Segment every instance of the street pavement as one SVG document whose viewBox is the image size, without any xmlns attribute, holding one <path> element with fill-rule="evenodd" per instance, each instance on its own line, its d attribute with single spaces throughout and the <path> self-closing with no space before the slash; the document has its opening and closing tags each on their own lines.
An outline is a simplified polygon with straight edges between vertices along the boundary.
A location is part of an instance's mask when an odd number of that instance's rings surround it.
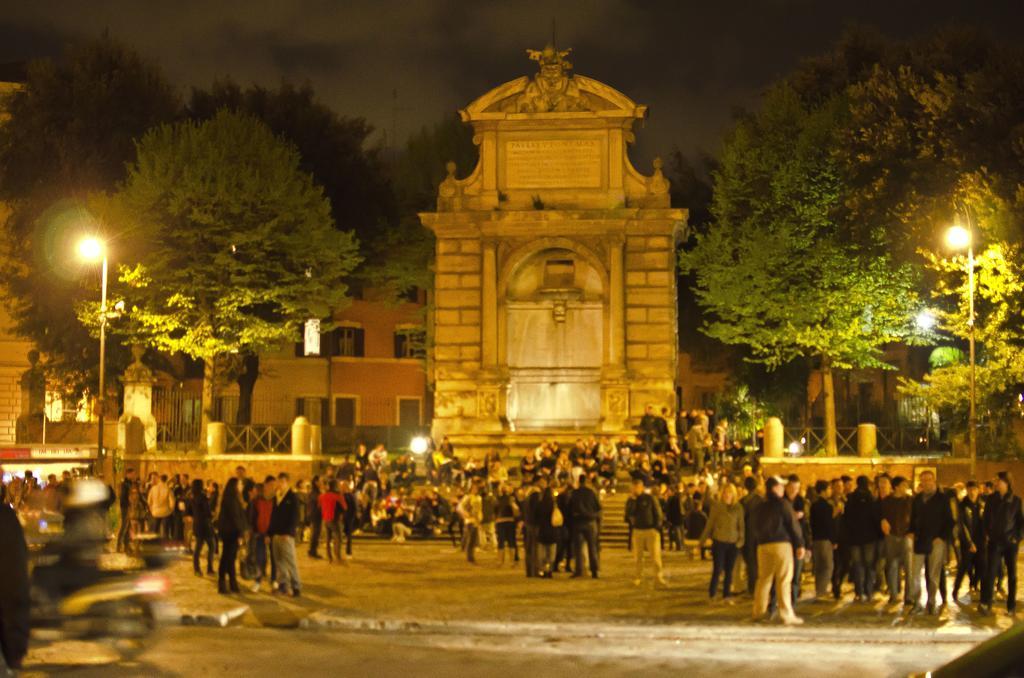
<svg viewBox="0 0 1024 678">
<path fill-rule="evenodd" d="M 269 676 L 299 669 L 355 671 L 357 675 L 453 675 L 503 675 L 519 670 L 536 675 L 624 675 L 683 669 L 704 676 L 724 670 L 735 676 L 762 674 L 766 666 L 793 676 L 821 675 L 823 668 L 836 675 L 887 676 L 932 669 L 1012 624 L 1005 612 L 989 618 L 951 604 L 940 616 L 906 615 L 881 603 L 852 603 L 852 594 L 838 602 L 801 601 L 798 611 L 808 623 L 796 628 L 750 623 L 750 599 L 742 596 L 733 604 L 708 600 L 706 588 L 711 564 L 683 553 L 665 554 L 668 588 L 655 588 L 650 576 L 635 587 L 632 557 L 621 546 L 603 549 L 601 579 L 570 579 L 564 573 L 551 580 L 525 579 L 520 567 L 498 567 L 494 553 L 480 552 L 477 565 L 468 564 L 462 554 L 441 542 L 396 544 L 360 542 L 352 562 L 342 567 L 300 555 L 303 595 L 294 599 L 246 592 L 231 596 L 217 596 L 214 578 L 192 576 L 190 562 L 183 560 L 171 566 L 174 602 L 183 621 L 227 628 L 171 627 L 136 665 L 119 662 L 102 648 L 74 646 L 33 647 L 26 675 L 220 675 L 228 670 L 244 676 Z"/>
</svg>

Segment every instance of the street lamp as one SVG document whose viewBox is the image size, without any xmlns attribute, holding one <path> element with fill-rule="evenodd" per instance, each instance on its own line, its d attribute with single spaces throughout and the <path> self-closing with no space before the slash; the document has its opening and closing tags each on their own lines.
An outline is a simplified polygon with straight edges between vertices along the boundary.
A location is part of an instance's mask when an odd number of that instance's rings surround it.
<svg viewBox="0 0 1024 678">
<path fill-rule="evenodd" d="M 105 330 L 107 319 L 107 288 L 108 266 L 105 242 L 95 237 L 90 236 L 82 239 L 78 245 L 78 253 L 83 260 L 92 262 L 101 261 L 101 291 L 99 355 L 98 396 L 97 402 L 98 422 L 97 449 L 97 464 L 102 472 L 105 455 L 104 444 L 105 384 Z"/>
<path fill-rule="evenodd" d="M 969 419 L 968 424 L 970 463 L 971 476 L 975 473 L 977 456 L 976 387 L 975 332 L 974 273 L 973 232 L 969 213 L 967 213 L 967 225 L 966 229 L 957 222 L 946 231 L 946 243 L 952 250 L 967 250 L 967 266 L 969 309 L 968 323 L 969 339 Z"/>
</svg>

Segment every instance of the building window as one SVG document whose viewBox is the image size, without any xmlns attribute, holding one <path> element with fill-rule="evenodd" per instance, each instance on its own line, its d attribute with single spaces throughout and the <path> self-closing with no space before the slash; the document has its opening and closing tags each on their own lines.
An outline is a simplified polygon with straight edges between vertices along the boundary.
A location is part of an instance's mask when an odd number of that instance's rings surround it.
<svg viewBox="0 0 1024 678">
<path fill-rule="evenodd" d="M 410 328 L 408 329 L 397 329 L 394 334 L 395 358 L 421 358 L 425 357 L 425 333 L 422 329 Z"/>
<path fill-rule="evenodd" d="M 398 397 L 398 427 L 419 427 L 421 424 L 421 398 L 412 398 Z"/>
<path fill-rule="evenodd" d="M 356 407 L 356 397 L 337 397 L 335 400 L 335 416 L 334 425 L 338 427 L 347 428 L 355 428 L 357 424 Z"/>
<path fill-rule="evenodd" d="M 321 334 L 320 355 L 310 356 L 315 358 L 340 356 L 357 357 L 364 357 L 364 331 L 361 327 L 343 326 Z M 300 336 L 300 340 L 295 343 L 295 357 L 305 357 L 304 344 Z"/>
<path fill-rule="evenodd" d="M 575 267 L 573 259 L 550 259 L 545 262 L 544 277 L 544 287 L 551 289 L 563 289 L 575 287 Z"/>
<path fill-rule="evenodd" d="M 305 416 L 312 425 L 322 425 L 329 420 L 329 402 L 326 398 L 312 397 L 296 398 L 295 405 L 295 416 Z"/>
</svg>

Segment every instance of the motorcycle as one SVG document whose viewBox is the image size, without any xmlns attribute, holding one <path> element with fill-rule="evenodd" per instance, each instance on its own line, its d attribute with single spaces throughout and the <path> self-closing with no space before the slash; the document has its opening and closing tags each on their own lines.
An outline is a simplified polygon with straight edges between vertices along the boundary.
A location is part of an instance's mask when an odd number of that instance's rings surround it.
<svg viewBox="0 0 1024 678">
<path fill-rule="evenodd" d="M 72 640 L 97 642 L 108 646 L 126 660 L 131 660 L 148 647 L 162 623 L 168 618 L 169 608 L 163 601 L 171 583 L 160 571 L 176 556 L 175 552 L 156 545 L 142 548 L 135 562 L 141 561 L 142 567 L 108 569 L 102 565 L 103 558 L 81 557 L 85 545 L 55 538 L 36 550 L 31 578 L 31 604 L 30 621 L 33 640 L 49 643 Z"/>
</svg>

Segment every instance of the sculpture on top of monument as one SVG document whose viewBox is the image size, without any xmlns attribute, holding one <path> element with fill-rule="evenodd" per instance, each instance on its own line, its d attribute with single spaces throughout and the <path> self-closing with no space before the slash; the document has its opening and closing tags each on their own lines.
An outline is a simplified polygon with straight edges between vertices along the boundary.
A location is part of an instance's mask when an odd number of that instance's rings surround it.
<svg viewBox="0 0 1024 678">
<path fill-rule="evenodd" d="M 566 58 L 572 49 L 560 50 L 549 43 L 543 50 L 526 50 L 529 58 L 539 63 L 539 72 L 531 79 L 523 92 L 513 100 L 513 111 L 523 113 L 536 113 L 591 110 L 591 107 L 571 74 L 572 65 Z"/>
</svg>

